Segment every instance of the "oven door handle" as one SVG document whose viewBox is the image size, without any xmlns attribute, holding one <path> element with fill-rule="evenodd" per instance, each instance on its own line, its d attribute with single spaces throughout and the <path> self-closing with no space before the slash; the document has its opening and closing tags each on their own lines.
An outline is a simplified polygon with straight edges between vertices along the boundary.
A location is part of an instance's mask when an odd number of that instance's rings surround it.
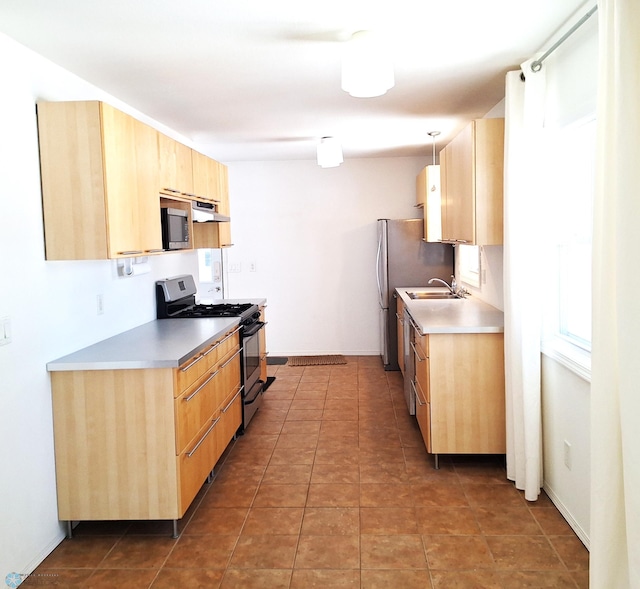
<svg viewBox="0 0 640 589">
<path fill-rule="evenodd" d="M 243 338 L 247 338 L 253 336 L 263 328 L 267 323 L 258 321 L 244 329 L 242 334 Z"/>
</svg>

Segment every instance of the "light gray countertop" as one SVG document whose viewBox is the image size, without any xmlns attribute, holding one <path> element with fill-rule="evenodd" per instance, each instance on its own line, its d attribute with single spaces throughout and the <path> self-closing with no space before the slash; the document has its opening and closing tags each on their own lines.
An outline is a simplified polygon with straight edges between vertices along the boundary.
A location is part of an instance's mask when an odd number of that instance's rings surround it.
<svg viewBox="0 0 640 589">
<path fill-rule="evenodd" d="M 212 343 L 232 327 L 239 325 L 239 317 L 230 318 L 163 319 L 150 322 L 102 341 L 56 360 L 48 362 L 47 371 L 100 370 L 162 368 L 178 367 L 188 359 Z"/>
<path fill-rule="evenodd" d="M 504 329 L 504 319 L 503 312 L 498 309 L 471 296 L 465 299 L 441 300 L 414 300 L 407 295 L 407 291 L 422 291 L 447 292 L 442 288 L 420 287 L 404 287 L 395 289 L 402 299 L 407 309 L 423 335 L 431 333 L 502 333 Z"/>
</svg>

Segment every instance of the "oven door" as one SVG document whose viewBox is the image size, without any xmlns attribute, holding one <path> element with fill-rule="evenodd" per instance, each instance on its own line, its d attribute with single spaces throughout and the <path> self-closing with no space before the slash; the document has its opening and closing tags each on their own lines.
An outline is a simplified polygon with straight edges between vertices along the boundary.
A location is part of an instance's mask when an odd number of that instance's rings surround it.
<svg viewBox="0 0 640 589">
<path fill-rule="evenodd" d="M 265 322 L 257 322 L 243 328 L 242 336 L 243 358 L 243 386 L 244 384 L 243 403 L 244 414 L 243 419 L 243 429 L 246 427 L 253 416 L 260 406 L 262 399 L 262 388 L 264 383 L 260 378 L 260 360 L 263 355 L 263 351 L 261 348 L 260 330 L 264 328 Z"/>
</svg>

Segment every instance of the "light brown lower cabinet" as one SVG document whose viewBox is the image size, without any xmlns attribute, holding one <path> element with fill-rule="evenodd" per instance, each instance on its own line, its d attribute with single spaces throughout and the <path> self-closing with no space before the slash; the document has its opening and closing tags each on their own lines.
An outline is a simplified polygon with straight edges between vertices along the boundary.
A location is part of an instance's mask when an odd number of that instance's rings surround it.
<svg viewBox="0 0 640 589">
<path fill-rule="evenodd" d="M 59 519 L 64 521 L 109 520 L 177 520 L 182 517 L 240 426 L 242 418 L 239 335 L 236 328 L 177 368 L 71 371 L 51 372 Z"/>
<path fill-rule="evenodd" d="M 443 454 L 502 454 L 506 452 L 504 361 L 503 333 L 457 333 L 445 334 L 416 335 L 415 349 L 416 363 L 416 417 L 428 452 L 437 456 Z"/>
</svg>

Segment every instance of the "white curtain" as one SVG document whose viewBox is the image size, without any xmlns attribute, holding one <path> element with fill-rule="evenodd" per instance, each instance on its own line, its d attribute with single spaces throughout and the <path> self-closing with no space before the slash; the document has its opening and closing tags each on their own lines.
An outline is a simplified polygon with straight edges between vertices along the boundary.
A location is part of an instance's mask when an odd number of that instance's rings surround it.
<svg viewBox="0 0 640 589">
<path fill-rule="evenodd" d="M 507 477 L 515 482 L 517 488 L 524 491 L 526 500 L 534 501 L 538 498 L 542 484 L 540 358 L 541 298 L 537 288 L 539 284 L 539 251 L 535 244 L 540 241 L 539 200 L 540 192 L 536 187 L 537 174 L 536 163 L 539 159 L 544 107 L 545 71 L 533 73 L 528 62 L 522 65 L 526 82 L 521 79 L 521 71 L 507 73 L 506 81 L 504 211 L 504 235 L 505 361 L 507 440 Z"/>
<path fill-rule="evenodd" d="M 640 145 L 640 2 L 636 0 L 599 0 L 598 156 L 597 160 L 593 247 L 593 299 L 591 448 L 592 464 L 591 491 L 590 588 L 595 589 L 640 589 L 640 354 L 638 350 L 640 335 Z"/>
</svg>

